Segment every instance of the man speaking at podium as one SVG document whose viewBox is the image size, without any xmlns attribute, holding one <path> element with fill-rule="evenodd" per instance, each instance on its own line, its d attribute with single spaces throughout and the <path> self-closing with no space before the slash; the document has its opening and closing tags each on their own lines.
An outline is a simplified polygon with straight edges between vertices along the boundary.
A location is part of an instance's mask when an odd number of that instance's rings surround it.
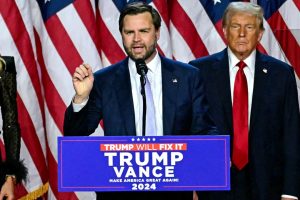
<svg viewBox="0 0 300 200">
<path fill-rule="evenodd" d="M 203 93 L 203 87 L 198 70 L 189 65 L 168 59 L 159 55 L 156 50 L 157 42 L 160 36 L 161 19 L 157 11 L 149 5 L 139 2 L 128 4 L 122 12 L 119 19 L 119 29 L 122 35 L 123 45 L 128 57 L 120 62 L 109 67 L 100 70 L 93 74 L 91 68 L 88 64 L 83 64 L 76 68 L 73 78 L 73 84 L 76 92 L 71 105 L 66 109 L 64 125 L 64 135 L 69 136 L 86 136 L 93 133 L 102 119 L 104 123 L 104 136 L 111 136 L 144 136 L 153 136 L 195 134 L 207 133 L 213 130 L 211 121 L 207 114 L 207 106 Z M 177 199 L 184 200 L 193 199 L 193 192 L 105 192 L 97 194 L 97 198 L 106 199 L 168 199 L 172 200 Z"/>
</svg>

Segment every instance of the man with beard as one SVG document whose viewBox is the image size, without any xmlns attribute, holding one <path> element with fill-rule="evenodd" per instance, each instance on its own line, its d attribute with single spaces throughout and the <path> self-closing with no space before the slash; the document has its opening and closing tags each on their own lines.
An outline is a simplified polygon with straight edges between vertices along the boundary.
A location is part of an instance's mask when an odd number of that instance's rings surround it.
<svg viewBox="0 0 300 200">
<path fill-rule="evenodd" d="M 213 130 L 211 121 L 207 115 L 207 107 L 203 93 L 203 88 L 198 69 L 188 65 L 168 59 L 159 55 L 156 49 L 157 41 L 160 36 L 160 31 L 161 19 L 157 11 L 149 5 L 139 2 L 137 3 L 128 4 L 122 12 L 119 19 L 119 29 L 122 36 L 123 45 L 128 57 L 120 62 L 109 67 L 100 70 L 93 74 L 91 68 L 88 64 L 83 64 L 76 68 L 73 78 L 73 83 L 76 93 L 71 104 L 67 109 L 65 114 L 64 129 L 65 136 L 71 135 L 75 136 L 92 134 L 98 126 L 100 120 L 104 120 L 104 136 L 143 136 L 144 131 L 143 120 L 143 99 L 141 93 L 141 89 L 140 76 L 136 67 L 136 62 L 140 60 L 144 61 L 147 66 L 145 79 L 146 85 L 150 82 L 152 95 L 153 115 L 146 119 L 145 135 L 147 136 L 149 120 L 152 121 L 152 133 L 157 136 L 170 135 L 177 135 L 206 133 Z M 184 200 L 193 199 L 193 192 L 115 192 L 113 193 L 98 193 L 96 198 L 107 199 L 177 199 Z M 149 101 L 147 101 L 147 113 L 150 109 Z"/>
</svg>

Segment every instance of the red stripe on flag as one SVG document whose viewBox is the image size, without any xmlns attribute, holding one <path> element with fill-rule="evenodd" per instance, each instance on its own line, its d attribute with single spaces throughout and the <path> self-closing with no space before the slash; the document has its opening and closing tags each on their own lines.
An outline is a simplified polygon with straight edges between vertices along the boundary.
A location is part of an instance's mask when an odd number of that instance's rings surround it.
<svg viewBox="0 0 300 200">
<path fill-rule="evenodd" d="M 45 100 L 49 111 L 53 119 L 60 130 L 61 133 L 63 133 L 63 127 L 64 115 L 63 113 L 66 108 L 66 106 L 63 101 L 52 82 L 46 69 L 46 67 L 43 59 L 41 42 L 36 31 L 35 32 L 36 44 L 37 56 L 39 64 L 41 69 L 41 73 L 42 83 L 44 87 Z"/>
<path fill-rule="evenodd" d="M 259 43 L 257 46 L 257 50 L 258 50 L 263 53 L 266 54 L 267 54 L 267 52 L 263 46 Z"/>
<path fill-rule="evenodd" d="M 106 26 L 99 13 L 98 11 L 97 14 L 97 26 L 99 27 L 99 31 L 100 37 L 102 40 L 100 40 L 101 48 L 104 52 L 107 57 L 107 58 L 111 64 L 117 63 L 118 62 L 126 57 L 126 56 L 119 46 L 117 42 L 115 40 L 113 36 L 110 32 Z"/>
<path fill-rule="evenodd" d="M 28 194 L 28 192 L 25 187 L 21 184 L 17 184 L 19 185 L 16 185 L 15 190 L 15 199 L 18 199 Z"/>
<path fill-rule="evenodd" d="M 207 56 L 208 54 L 206 47 L 199 36 L 196 29 L 193 24 L 189 17 L 182 8 L 180 4 L 179 4 L 177 0 L 175 2 L 175 0 L 170 2 L 170 10 L 171 20 L 190 48 L 192 52 L 193 52 L 195 57 L 198 57 Z"/>
<path fill-rule="evenodd" d="M 293 0 L 294 3 L 300 12 L 300 1 L 298 0 Z"/>
<path fill-rule="evenodd" d="M 282 49 L 292 66 L 294 67 L 297 74 L 300 78 L 300 61 L 298 58 L 300 54 L 300 48 L 297 41 L 292 34 L 281 16 L 279 12 L 275 12 L 268 20 L 268 22 L 270 26 L 274 32 L 274 34 L 280 44 Z"/>
<path fill-rule="evenodd" d="M 93 15 L 94 11 L 93 13 L 92 7 L 90 1 L 74 1 L 74 3 L 73 4 L 77 12 L 87 29 L 91 37 L 97 48 L 99 55 L 101 55 L 101 50 L 100 46 L 99 39 L 97 36 L 97 32 L 96 21 L 95 15 Z"/>
<path fill-rule="evenodd" d="M 42 149 L 41 143 L 40 143 L 35 130 L 33 123 L 29 114 L 22 100 L 19 95 L 17 95 L 18 111 L 18 117 L 20 124 L 21 135 L 24 142 L 29 152 L 38 172 L 39 172 L 41 178 L 43 183 L 46 183 L 48 178 L 47 174 L 47 167 Z"/>
<path fill-rule="evenodd" d="M 43 114 L 44 112 L 43 102 L 40 83 L 38 77 L 39 77 L 35 60 L 35 58 L 31 44 L 30 38 L 25 26 L 22 18 L 15 1 L 5 0 L 0 1 L 7 6 L 0 6 L 0 11 L 6 23 L 8 28 L 17 48 L 27 70 L 30 77 L 30 81 L 31 81 L 36 93 L 41 111 Z"/>
<path fill-rule="evenodd" d="M 58 200 L 78 200 L 78 199 L 75 193 L 67 192 L 58 192 L 58 167 L 55 159 L 51 153 L 50 153 L 48 157 L 48 161 L 49 169 L 51 169 L 51 176 L 49 176 L 49 183 L 54 194 Z M 51 151 L 47 145 L 47 152 L 51 152 Z"/>
<path fill-rule="evenodd" d="M 153 4 L 154 4 L 158 11 L 161 16 L 161 17 L 164 21 L 167 27 L 169 27 L 169 18 L 168 7 L 167 0 L 153 0 Z"/>
<path fill-rule="evenodd" d="M 51 17 L 45 22 L 46 28 L 51 39 L 60 56 L 70 73 L 71 74 L 75 73 L 74 72 L 76 67 L 83 63 L 83 61 L 81 57 L 69 36 L 60 20 L 59 19 L 56 15 L 54 15 Z"/>
<path fill-rule="evenodd" d="M 217 31 L 224 42 L 226 44 L 227 44 L 226 40 L 224 36 L 222 24 L 222 20 L 219 20 L 215 25 L 216 31 Z"/>
</svg>

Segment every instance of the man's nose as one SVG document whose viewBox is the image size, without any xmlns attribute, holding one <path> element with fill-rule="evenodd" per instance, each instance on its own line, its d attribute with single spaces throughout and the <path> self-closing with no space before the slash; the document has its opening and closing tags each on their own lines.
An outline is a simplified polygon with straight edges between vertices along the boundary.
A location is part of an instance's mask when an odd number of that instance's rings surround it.
<svg viewBox="0 0 300 200">
<path fill-rule="evenodd" d="M 241 27 L 239 32 L 239 36 L 244 37 L 246 32 L 246 28 L 245 27 Z"/>
<path fill-rule="evenodd" d="M 137 32 L 135 33 L 134 34 L 134 41 L 139 41 L 141 39 L 140 34 L 141 33 Z"/>
</svg>

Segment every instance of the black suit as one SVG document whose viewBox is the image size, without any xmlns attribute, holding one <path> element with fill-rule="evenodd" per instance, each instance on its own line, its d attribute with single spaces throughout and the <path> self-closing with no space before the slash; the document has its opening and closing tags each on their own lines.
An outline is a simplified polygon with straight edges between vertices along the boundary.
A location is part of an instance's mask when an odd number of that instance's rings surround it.
<svg viewBox="0 0 300 200">
<path fill-rule="evenodd" d="M 297 196 L 299 197 L 300 193 L 300 119 L 296 83 L 293 71 L 289 65 L 271 57 L 261 54 L 257 50 L 255 66 L 254 84 L 251 113 L 249 132 L 249 162 L 245 169 L 239 171 L 234 167 L 231 168 L 231 192 L 215 192 L 199 193 L 201 200 L 223 200 L 227 199 L 236 200 L 279 200 L 282 194 Z M 218 129 L 224 133 L 233 134 L 232 117 L 232 108 L 230 88 L 229 69 L 227 49 L 222 52 L 190 62 L 193 65 L 199 68 L 204 81 L 206 93 L 210 108 L 210 113 Z"/>
<path fill-rule="evenodd" d="M 92 134 L 98 125 L 100 120 L 103 119 L 104 125 L 104 135 L 108 136 L 123 135 L 125 136 L 136 135 L 134 110 L 128 64 L 128 58 L 108 68 L 102 69 L 95 73 L 95 78 L 94 85 L 87 104 L 79 113 L 74 113 L 72 106 L 68 106 L 65 116 L 64 129 L 65 135 L 87 135 Z M 167 58 L 161 57 L 162 75 L 163 114 L 163 135 L 179 135 L 201 133 L 206 133 L 211 130 L 212 126 L 207 114 L 207 105 L 203 93 L 203 86 L 197 69 L 185 64 L 173 61 Z M 138 193 L 121 193 L 115 192 L 113 193 L 103 193 L 103 199 L 142 199 L 147 197 L 153 199 L 180 199 L 185 200 L 192 199 L 192 192 L 186 192 L 172 193 L 168 192 Z"/>
</svg>

